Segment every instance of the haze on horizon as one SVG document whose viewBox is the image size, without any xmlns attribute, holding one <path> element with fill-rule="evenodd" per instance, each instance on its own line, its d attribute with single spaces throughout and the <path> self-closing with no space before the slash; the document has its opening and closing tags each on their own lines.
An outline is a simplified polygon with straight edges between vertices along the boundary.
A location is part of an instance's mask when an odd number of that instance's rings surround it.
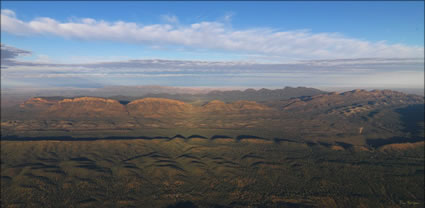
<svg viewBox="0 0 425 208">
<path fill-rule="evenodd" d="M 97 10 L 88 9 L 95 3 L 83 2 L 2 2 L 1 19 L 1 88 L 6 89 L 45 88 L 98 88 L 117 85 L 135 86 L 140 85 L 154 85 L 188 87 L 231 88 L 282 88 L 286 86 L 304 86 L 325 89 L 372 88 L 390 88 L 394 89 L 411 88 L 424 89 L 424 10 L 424 2 L 264 2 L 121 2 L 107 2 L 96 4 Z"/>
</svg>

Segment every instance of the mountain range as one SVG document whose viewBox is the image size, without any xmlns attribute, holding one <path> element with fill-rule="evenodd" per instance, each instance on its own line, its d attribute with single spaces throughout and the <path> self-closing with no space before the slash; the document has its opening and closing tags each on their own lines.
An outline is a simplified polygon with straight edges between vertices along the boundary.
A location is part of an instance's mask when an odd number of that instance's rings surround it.
<svg viewBox="0 0 425 208">
<path fill-rule="evenodd" d="M 89 95 L 79 96 L 35 96 L 10 107 L 2 106 L 1 127 L 1 165 L 2 207 L 130 207 L 203 207 L 207 208 L 228 207 L 424 207 L 424 97 L 388 90 L 354 90 L 341 93 L 320 91 L 304 88 L 286 88 L 282 90 L 252 90 L 195 94 L 155 94 L 138 97 Z"/>
<path fill-rule="evenodd" d="M 190 103 L 166 98 L 144 98 L 127 101 L 97 97 L 76 97 L 72 98 L 54 97 L 37 97 L 29 99 L 16 107 L 3 110 L 2 123 L 2 136 L 25 136 L 32 135 L 77 136 L 98 135 L 107 136 L 173 136 L 177 134 L 190 135 L 185 132 L 211 137 L 217 134 L 235 137 L 242 133 L 268 139 L 285 137 L 296 140 L 327 141 L 342 141 L 354 144 L 366 144 L 369 140 L 396 137 L 415 137 L 423 135 L 423 131 L 412 131 L 418 125 L 423 125 L 423 111 L 424 97 L 388 90 L 354 90 L 341 93 L 321 93 L 309 96 L 305 95 L 285 99 L 262 101 L 242 100 L 227 102 L 216 100 Z M 251 93 L 255 99 L 281 93 L 280 98 L 293 96 L 290 93 L 286 94 L 279 90 L 246 90 L 239 93 L 240 97 L 244 97 Z M 406 124 L 403 119 L 406 113 L 410 113 L 409 122 L 414 124 Z M 228 96 L 233 93 L 211 92 L 213 94 Z M 418 114 L 412 118 L 412 110 Z"/>
<path fill-rule="evenodd" d="M 112 98 L 124 100 L 133 100 L 146 97 L 152 97 L 174 99 L 183 101 L 188 102 L 204 102 L 214 100 L 220 100 L 225 102 L 229 102 L 241 100 L 254 101 L 267 101 L 286 100 L 292 98 L 304 96 L 309 96 L 318 95 L 327 92 L 313 88 L 299 87 L 294 88 L 292 87 L 286 87 L 282 89 L 276 89 L 272 90 L 264 88 L 257 90 L 251 88 L 244 90 L 213 90 L 206 93 L 149 93 L 139 97 L 123 96 L 113 96 L 109 98 Z"/>
</svg>

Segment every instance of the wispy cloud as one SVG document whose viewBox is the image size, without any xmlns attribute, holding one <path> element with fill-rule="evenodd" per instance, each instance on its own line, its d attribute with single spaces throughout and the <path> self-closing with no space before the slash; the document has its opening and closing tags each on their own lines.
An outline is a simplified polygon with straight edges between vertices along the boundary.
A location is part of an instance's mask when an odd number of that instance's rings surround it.
<svg viewBox="0 0 425 208">
<path fill-rule="evenodd" d="M 15 65 L 15 58 L 17 58 L 19 56 L 31 55 L 31 52 L 26 50 L 20 49 L 2 44 L 1 45 L 1 61 L 2 65 L 1 66 L 2 68 L 6 66 Z"/>
<path fill-rule="evenodd" d="M 306 60 L 283 63 L 264 63 L 248 62 L 226 61 L 204 61 L 182 60 L 148 59 L 135 59 L 133 60 L 89 62 L 73 64 L 65 63 L 56 63 L 52 61 L 23 61 L 19 60 L 19 56 L 32 54 L 31 51 L 20 49 L 2 44 L 1 51 L 3 57 L 9 61 L 3 62 L 2 66 L 21 68 L 28 67 L 28 72 L 37 68 L 49 69 L 74 68 L 74 71 L 79 69 L 100 71 L 107 72 L 109 71 L 123 73 L 127 71 L 143 73 L 144 72 L 152 72 L 159 73 L 175 71 L 183 72 L 196 73 L 208 72 L 213 73 L 230 73 L 247 72 L 251 73 L 280 72 L 289 72 L 293 73 L 304 72 L 332 72 L 336 73 L 351 72 L 365 73 L 365 71 L 423 71 L 424 59 L 420 58 L 371 58 L 339 59 Z M 49 57 L 39 56 L 39 59 L 45 60 Z"/>
<path fill-rule="evenodd" d="M 32 52 L 5 45 L 2 45 L 2 54 L 9 54 L 6 62 L 2 62 L 1 76 L 2 80 L 2 85 L 10 83 L 36 83 L 35 85 L 48 85 L 53 83 L 55 86 L 62 83 L 75 87 L 82 86 L 92 86 L 92 82 L 97 85 L 108 85 L 112 83 L 120 85 L 127 84 L 152 84 L 186 86 L 249 86 L 271 87 L 291 85 L 296 86 L 302 85 L 307 86 L 344 86 L 367 87 L 423 87 L 424 65 L 424 60 L 420 58 L 399 58 L 395 59 L 383 58 L 339 59 L 300 61 L 288 63 L 272 64 L 245 62 L 229 62 L 149 59 L 73 64 L 33 61 L 25 61 L 19 60 L 19 54 L 31 54 Z M 67 79 L 74 80 L 66 82 L 58 81 Z"/>
<path fill-rule="evenodd" d="M 47 17 L 41 17 L 28 21 L 22 21 L 12 10 L 2 10 L 1 19 L 2 31 L 17 35 L 29 36 L 36 35 L 53 35 L 65 38 L 69 38 L 89 40 L 105 40 L 153 45 L 176 45 L 185 47 L 220 50 L 276 56 L 283 60 L 322 59 L 347 59 L 371 57 L 376 58 L 419 58 L 424 57 L 424 48 L 420 46 L 409 46 L 401 44 L 389 44 L 384 41 L 374 42 L 351 38 L 335 33 L 314 33 L 308 30 L 284 31 L 268 28 L 235 29 L 224 22 L 199 22 L 187 25 L 173 24 L 179 19 L 174 16 L 162 16 L 170 23 L 145 25 L 139 23 L 120 21 L 111 22 L 86 18 L 63 22 Z"/>
<path fill-rule="evenodd" d="M 174 15 L 161 15 L 161 19 L 167 22 L 172 23 L 178 23 L 179 21 L 178 17 Z"/>
<path fill-rule="evenodd" d="M 7 9 L 2 9 L 1 12 L 1 14 L 9 17 L 15 18 L 16 16 L 15 12 L 11 10 Z"/>
</svg>

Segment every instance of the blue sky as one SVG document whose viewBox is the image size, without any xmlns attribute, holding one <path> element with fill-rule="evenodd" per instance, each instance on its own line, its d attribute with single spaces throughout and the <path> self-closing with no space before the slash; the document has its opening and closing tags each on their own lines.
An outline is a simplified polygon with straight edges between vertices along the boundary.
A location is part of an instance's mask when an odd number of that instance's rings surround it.
<svg viewBox="0 0 425 208">
<path fill-rule="evenodd" d="M 345 87 L 423 87 L 423 68 L 424 40 L 424 2 L 418 2 L 137 2 L 59 2 L 2 2 L 2 23 L 1 34 L 2 52 L 8 50 L 14 56 L 2 58 L 2 71 L 2 85 L 15 86 L 48 84 L 52 80 L 61 78 L 78 79 L 103 85 L 111 84 L 150 84 L 184 86 L 222 86 L 220 79 L 229 81 L 227 85 L 253 87 L 276 87 L 290 85 Z M 186 61 L 180 67 L 166 66 L 165 60 Z M 140 60 L 144 63 L 138 62 L 128 66 L 129 60 Z M 161 60 L 147 65 L 143 60 Z M 325 64 L 317 60 L 329 60 Z M 117 63 L 126 63 L 125 67 Z M 109 65 L 104 62 L 115 62 Z M 345 62 L 335 60 L 350 60 Z"/>
</svg>

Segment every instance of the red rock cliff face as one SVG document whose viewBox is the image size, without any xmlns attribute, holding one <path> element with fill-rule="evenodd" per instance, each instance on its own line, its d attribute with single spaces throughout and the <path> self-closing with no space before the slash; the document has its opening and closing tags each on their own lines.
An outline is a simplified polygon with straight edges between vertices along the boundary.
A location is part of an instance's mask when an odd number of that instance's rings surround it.
<svg viewBox="0 0 425 208">
<path fill-rule="evenodd" d="M 126 116 L 127 112 L 124 105 L 120 104 L 118 101 L 110 99 L 99 98 L 91 97 L 79 97 L 81 98 L 66 99 L 59 101 L 48 109 L 48 112 L 57 115 L 61 117 L 66 117 L 70 118 L 77 117 L 92 117 L 96 118 L 101 117 L 117 117 Z"/>
<path fill-rule="evenodd" d="M 20 107 L 25 109 L 44 110 L 48 109 L 50 107 L 56 103 L 56 101 L 50 101 L 46 99 L 40 98 L 31 98 L 20 105 Z"/>
<path fill-rule="evenodd" d="M 180 101 L 168 99 L 158 98 L 145 98 L 130 102 L 126 106 L 130 116 L 136 116 L 151 117 L 173 115 L 189 113 L 195 110 L 193 106 Z"/>
<path fill-rule="evenodd" d="M 77 98 L 58 100 L 49 100 L 41 98 L 32 98 L 22 104 L 21 103 L 21 108 L 31 111 L 35 111 L 44 117 L 49 116 L 60 118 L 85 118 L 118 117 L 126 116 L 127 112 L 124 105 L 120 104 L 118 101 L 110 99 L 99 98 L 91 97 L 81 97 Z"/>
<path fill-rule="evenodd" d="M 207 113 L 232 113 L 255 112 L 260 112 L 266 110 L 270 110 L 270 108 L 252 101 L 239 101 L 232 103 L 226 103 L 216 100 L 210 102 L 202 106 L 196 106 L 175 100 L 159 98 L 146 98 L 133 101 L 125 105 L 116 100 L 110 99 L 91 97 L 81 97 L 77 98 L 58 100 L 48 100 L 41 98 L 32 98 L 21 105 L 21 108 L 32 111 L 36 111 L 43 116 L 50 116 L 60 118 L 89 118 L 114 117 L 118 118 L 145 117 L 156 117 L 179 116 Z"/>
</svg>

